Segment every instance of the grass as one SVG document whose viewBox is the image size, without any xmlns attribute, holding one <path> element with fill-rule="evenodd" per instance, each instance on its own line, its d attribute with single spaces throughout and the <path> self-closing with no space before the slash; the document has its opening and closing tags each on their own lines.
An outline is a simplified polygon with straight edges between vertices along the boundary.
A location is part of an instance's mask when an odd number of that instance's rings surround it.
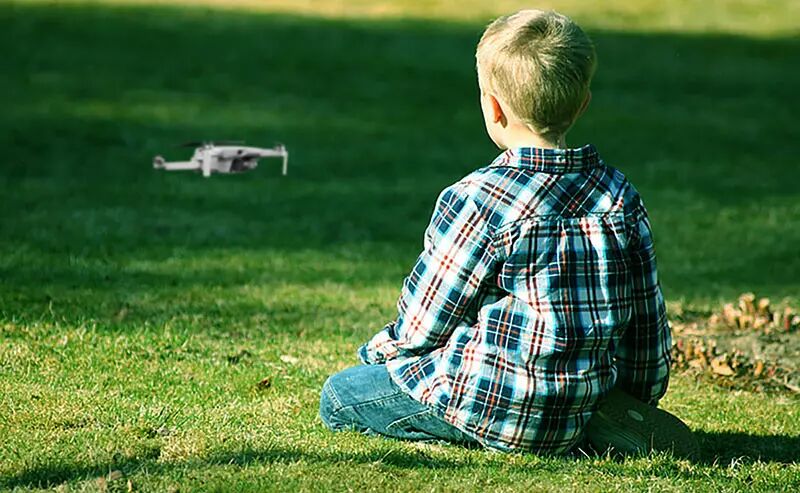
<svg viewBox="0 0 800 493">
<path fill-rule="evenodd" d="M 422 232 L 438 190 L 495 156 L 477 114 L 472 49 L 492 10 L 512 10 L 514 2 L 500 1 L 490 8 L 471 3 L 355 2 L 351 10 L 334 1 L 269 2 L 250 10 L 173 6 L 22 2 L 0 4 L 0 148 L 4 152 L 0 182 L 0 490 L 125 491 L 129 479 L 134 491 L 242 490 L 547 491 L 792 491 L 800 488 L 800 402 L 796 397 L 725 391 L 677 375 L 663 406 L 681 415 L 701 437 L 705 457 L 694 463 L 661 456 L 642 458 L 546 458 L 389 441 L 325 431 L 315 415 L 319 388 L 327 375 L 355 363 L 354 348 L 392 316 L 398 287 L 420 248 Z M 791 20 L 796 3 L 775 1 L 758 11 L 755 2 L 617 2 L 567 2 L 597 43 L 600 59 L 592 107 L 570 136 L 571 143 L 594 142 L 608 162 L 628 173 L 647 201 L 654 225 L 665 292 L 670 302 L 703 309 L 747 291 L 800 303 L 800 193 L 797 188 L 796 118 L 800 44 Z M 277 163 L 266 161 L 251 175 L 206 179 L 193 175 L 159 174 L 149 167 L 153 155 L 184 156 L 174 143 L 205 138 L 235 138 L 266 145 L 283 140 L 292 153 L 289 177 L 280 178 Z M 117 469 L 124 478 L 97 481 Z"/>
</svg>

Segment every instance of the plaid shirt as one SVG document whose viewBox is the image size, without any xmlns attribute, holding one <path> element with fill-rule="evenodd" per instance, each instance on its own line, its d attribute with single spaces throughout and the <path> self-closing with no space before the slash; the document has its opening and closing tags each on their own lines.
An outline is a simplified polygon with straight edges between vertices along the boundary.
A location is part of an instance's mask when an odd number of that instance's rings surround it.
<svg viewBox="0 0 800 493">
<path fill-rule="evenodd" d="M 667 389 L 671 340 L 657 274 L 650 224 L 638 193 L 621 172 L 603 164 L 593 146 L 571 149 L 516 148 L 504 152 L 492 163 L 442 191 L 424 238 L 424 249 L 404 283 L 398 305 L 399 316 L 358 350 L 363 363 L 385 363 L 394 382 L 413 398 L 432 407 L 442 417 L 486 446 L 504 450 L 519 449 L 561 454 L 576 445 L 599 400 L 617 382 L 630 393 L 654 405 Z"/>
</svg>

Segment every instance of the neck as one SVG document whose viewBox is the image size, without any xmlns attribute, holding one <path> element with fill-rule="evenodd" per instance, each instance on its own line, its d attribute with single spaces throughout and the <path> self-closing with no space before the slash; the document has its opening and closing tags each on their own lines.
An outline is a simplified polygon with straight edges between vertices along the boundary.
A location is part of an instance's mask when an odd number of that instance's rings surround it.
<svg viewBox="0 0 800 493">
<path fill-rule="evenodd" d="M 552 149 L 566 148 L 565 135 L 554 137 L 546 137 L 530 130 L 527 126 L 517 126 L 514 128 L 508 128 L 508 133 L 503 137 L 502 147 L 507 148 L 528 147 L 532 147 Z"/>
</svg>

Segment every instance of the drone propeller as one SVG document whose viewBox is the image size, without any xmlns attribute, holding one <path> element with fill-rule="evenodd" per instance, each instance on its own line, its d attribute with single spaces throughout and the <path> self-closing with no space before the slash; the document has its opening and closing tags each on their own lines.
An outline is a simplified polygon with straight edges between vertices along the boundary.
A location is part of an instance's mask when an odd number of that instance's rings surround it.
<svg viewBox="0 0 800 493">
<path fill-rule="evenodd" d="M 189 141 L 191 142 L 180 143 L 182 144 L 177 144 L 176 147 L 186 148 L 191 147 L 198 147 L 202 146 L 206 144 L 205 142 L 197 141 Z"/>
<path fill-rule="evenodd" d="M 199 147 L 207 145 L 244 145 L 245 141 L 224 140 L 222 141 L 192 141 L 184 143 L 178 145 L 178 147 Z"/>
</svg>

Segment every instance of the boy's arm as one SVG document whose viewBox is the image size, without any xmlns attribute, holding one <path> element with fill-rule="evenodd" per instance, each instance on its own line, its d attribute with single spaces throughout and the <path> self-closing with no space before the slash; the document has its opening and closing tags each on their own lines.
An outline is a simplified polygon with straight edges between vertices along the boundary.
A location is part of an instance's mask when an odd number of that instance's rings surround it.
<svg viewBox="0 0 800 493">
<path fill-rule="evenodd" d="M 411 272 L 404 282 L 398 304 L 398 318 L 386 326 L 358 351 L 360 359 L 366 364 L 377 364 L 396 358 L 423 354 L 444 344 L 474 298 L 481 284 L 492 269 L 494 261 L 491 238 L 486 221 L 473 200 L 459 193 L 458 187 L 446 188 L 440 195 L 430 223 L 425 234 L 424 248 Z"/>
<path fill-rule="evenodd" d="M 632 317 L 616 351 L 617 381 L 622 389 L 643 401 L 655 405 L 667 390 L 671 358 L 671 337 L 664 300 L 658 279 L 655 253 L 650 224 L 644 207 L 640 202 L 634 214 L 630 232 L 629 250 L 632 279 Z"/>
</svg>

